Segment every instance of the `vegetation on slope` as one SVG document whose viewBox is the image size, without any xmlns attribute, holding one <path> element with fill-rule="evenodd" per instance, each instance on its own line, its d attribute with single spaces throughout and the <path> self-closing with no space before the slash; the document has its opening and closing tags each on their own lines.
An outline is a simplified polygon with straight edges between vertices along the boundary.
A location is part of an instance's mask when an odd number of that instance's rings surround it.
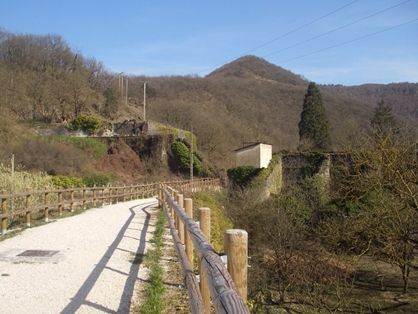
<svg viewBox="0 0 418 314">
<path fill-rule="evenodd" d="M 279 193 L 268 199 L 263 198 L 263 187 L 257 184 L 247 184 L 245 189 L 237 188 L 230 190 L 225 201 L 226 213 L 237 228 L 245 229 L 249 234 L 249 253 L 252 257 L 249 275 L 249 297 L 255 313 L 264 313 L 280 308 L 289 312 L 318 313 L 351 312 L 366 313 L 384 312 L 388 313 L 411 312 L 416 306 L 416 290 L 418 286 L 417 261 L 418 243 L 417 239 L 418 209 L 416 197 L 418 190 L 416 167 L 416 133 L 408 133 L 408 129 L 400 127 L 390 108 L 379 102 L 370 121 L 370 126 L 365 132 L 360 131 L 345 148 L 346 154 L 335 155 L 331 185 L 325 184 L 322 177 L 316 174 L 324 154 L 308 154 L 306 170 L 294 173 L 299 177 L 288 181 Z"/>
<path fill-rule="evenodd" d="M 86 58 L 70 49 L 69 45 L 58 35 L 41 36 L 13 34 L 0 29 L 0 102 L 3 116 L 12 124 L 0 126 L 0 132 L 8 136 L 16 120 L 31 122 L 25 125 L 24 134 L 39 123 L 58 123 L 64 119 L 72 120 L 81 114 L 97 118 L 106 123 L 142 118 L 143 112 L 143 81 L 147 81 L 147 119 L 156 121 L 183 129 L 188 129 L 192 126 L 203 155 L 220 169 L 230 168 L 233 162 L 232 150 L 240 146 L 242 142 L 261 141 L 272 143 L 276 152 L 283 149 L 292 150 L 297 149 L 298 127 L 305 92 L 309 82 L 301 77 L 254 56 L 246 56 L 227 64 L 203 78 L 195 76 L 171 76 L 151 77 L 124 75 L 123 80 L 129 79 L 129 90 L 126 98 L 126 90 L 122 90 L 119 75 L 106 70 L 104 65 L 92 58 Z M 355 130 L 364 128 L 375 104 L 383 98 L 394 110 L 395 115 L 406 117 L 416 123 L 418 108 L 416 99 L 418 84 L 403 83 L 386 85 L 338 86 L 319 86 L 329 119 L 331 135 L 335 145 L 334 149 L 339 150 L 341 142 Z"/>
</svg>

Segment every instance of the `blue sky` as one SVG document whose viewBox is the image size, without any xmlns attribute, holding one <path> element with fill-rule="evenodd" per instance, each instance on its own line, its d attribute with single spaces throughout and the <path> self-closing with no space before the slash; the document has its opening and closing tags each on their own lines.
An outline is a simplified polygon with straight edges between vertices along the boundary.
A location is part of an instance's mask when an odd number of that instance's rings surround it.
<svg viewBox="0 0 418 314">
<path fill-rule="evenodd" d="M 102 62 L 108 70 L 118 73 L 152 76 L 169 75 L 196 75 L 203 76 L 243 55 L 255 55 L 320 84 L 358 85 L 365 83 L 418 82 L 418 0 L 333 0 L 301 1 L 264 0 L 252 1 L 225 0 L 221 1 L 157 0 L 152 1 L 132 0 L 16 0 L 10 1 L 0 0 L 0 28 L 15 33 L 27 33 L 39 35 L 54 34 L 60 35 L 73 50 Z"/>
</svg>

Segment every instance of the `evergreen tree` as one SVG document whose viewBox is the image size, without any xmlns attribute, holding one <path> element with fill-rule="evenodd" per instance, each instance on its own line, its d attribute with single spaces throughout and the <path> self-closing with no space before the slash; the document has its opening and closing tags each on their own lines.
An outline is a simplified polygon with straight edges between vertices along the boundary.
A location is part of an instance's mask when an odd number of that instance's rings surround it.
<svg viewBox="0 0 418 314">
<path fill-rule="evenodd" d="M 370 120 L 370 124 L 375 134 L 379 136 L 385 136 L 394 135 L 399 133 L 399 124 L 397 120 L 392 113 L 392 108 L 384 103 L 384 99 L 378 102 L 377 106 L 374 110 L 373 116 Z"/>
<path fill-rule="evenodd" d="M 299 124 L 299 131 L 300 141 L 299 150 L 308 150 L 329 151 L 331 148 L 331 139 L 328 120 L 325 108 L 323 104 L 321 94 L 317 86 L 314 82 L 311 82 L 308 87 L 307 93 L 305 95 L 301 117 Z"/>
</svg>

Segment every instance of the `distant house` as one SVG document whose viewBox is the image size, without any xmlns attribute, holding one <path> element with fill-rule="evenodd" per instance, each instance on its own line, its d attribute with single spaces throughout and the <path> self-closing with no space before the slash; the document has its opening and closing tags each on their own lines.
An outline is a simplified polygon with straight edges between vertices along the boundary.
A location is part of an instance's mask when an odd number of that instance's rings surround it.
<svg viewBox="0 0 418 314">
<path fill-rule="evenodd" d="M 272 157 L 272 146 L 268 144 L 264 144 L 259 142 L 235 150 L 236 158 L 236 166 L 253 166 L 257 168 L 267 168 L 270 161 Z"/>
</svg>

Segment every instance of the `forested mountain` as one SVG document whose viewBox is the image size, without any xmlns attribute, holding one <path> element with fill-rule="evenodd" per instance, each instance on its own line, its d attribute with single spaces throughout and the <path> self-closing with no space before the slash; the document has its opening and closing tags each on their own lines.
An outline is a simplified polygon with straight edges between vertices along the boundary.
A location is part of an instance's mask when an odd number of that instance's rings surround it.
<svg viewBox="0 0 418 314">
<path fill-rule="evenodd" d="M 240 147 L 244 142 L 262 141 L 273 144 L 274 150 L 295 150 L 298 145 L 298 127 L 304 96 L 310 81 L 255 56 L 245 56 L 223 66 L 204 77 L 194 76 L 169 76 L 151 77 L 117 74 L 107 70 L 103 64 L 93 58 L 86 58 L 71 49 L 59 35 L 48 35 L 44 36 L 13 34 L 0 29 L 0 94 L 1 122 L 0 131 L 3 139 L 11 133 L 13 121 L 23 121 L 28 125 L 43 123 L 58 123 L 63 119 L 72 119 L 81 114 L 94 116 L 105 122 L 119 122 L 129 119 L 143 119 L 143 82 L 147 81 L 146 119 L 193 131 L 197 137 L 200 151 L 215 164 L 224 169 L 234 165 L 232 150 Z M 340 141 L 351 132 L 365 126 L 372 114 L 373 109 L 381 99 L 393 107 L 393 112 L 403 119 L 416 124 L 418 117 L 418 83 L 402 83 L 385 85 L 372 84 L 346 87 L 339 85 L 318 85 L 328 114 L 334 150 L 338 150 Z"/>
</svg>

